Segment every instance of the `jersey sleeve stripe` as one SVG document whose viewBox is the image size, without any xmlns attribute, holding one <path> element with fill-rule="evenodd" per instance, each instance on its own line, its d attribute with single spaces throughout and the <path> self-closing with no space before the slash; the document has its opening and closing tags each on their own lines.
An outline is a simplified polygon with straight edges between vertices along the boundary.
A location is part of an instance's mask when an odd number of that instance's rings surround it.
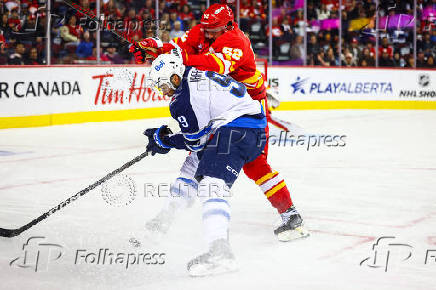
<svg viewBox="0 0 436 290">
<path fill-rule="evenodd" d="M 252 76 L 244 80 L 242 80 L 243 83 L 247 83 L 251 84 L 255 83 L 261 79 L 262 79 L 262 76 L 260 71 L 258 70 L 256 70 L 255 74 Z"/>
<path fill-rule="evenodd" d="M 219 71 L 218 72 L 219 74 L 223 74 L 225 70 L 224 63 L 223 61 L 214 54 L 211 54 L 211 55 L 214 59 L 216 63 L 217 63 L 219 67 Z"/>
<path fill-rule="evenodd" d="M 224 54 L 219 53 L 214 54 L 221 60 L 224 66 L 224 70 L 223 74 L 229 74 L 230 70 L 232 66 L 232 62 L 228 60 L 225 59 L 223 55 Z"/>
<path fill-rule="evenodd" d="M 185 140 L 186 139 L 190 141 L 195 141 L 208 134 L 211 130 L 211 126 L 207 126 L 198 132 L 194 133 L 184 133 Z"/>
</svg>

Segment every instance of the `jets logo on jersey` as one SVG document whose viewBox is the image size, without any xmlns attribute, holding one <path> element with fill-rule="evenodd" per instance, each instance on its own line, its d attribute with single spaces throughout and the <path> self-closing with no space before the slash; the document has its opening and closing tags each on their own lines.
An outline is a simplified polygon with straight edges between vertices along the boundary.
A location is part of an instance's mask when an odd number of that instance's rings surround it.
<svg viewBox="0 0 436 290">
<path fill-rule="evenodd" d="M 156 71 L 160 71 L 160 70 L 165 64 L 163 60 L 161 60 L 159 64 L 154 67 Z"/>
</svg>

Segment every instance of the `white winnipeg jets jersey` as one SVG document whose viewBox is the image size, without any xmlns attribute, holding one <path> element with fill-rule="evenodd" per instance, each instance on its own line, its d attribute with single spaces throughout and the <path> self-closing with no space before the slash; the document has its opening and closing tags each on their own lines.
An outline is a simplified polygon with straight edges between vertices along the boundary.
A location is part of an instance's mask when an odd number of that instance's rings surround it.
<svg viewBox="0 0 436 290">
<path fill-rule="evenodd" d="M 186 67 L 182 83 L 177 89 L 172 97 L 170 105 L 170 111 L 172 116 L 178 123 L 185 138 L 192 141 L 197 140 L 207 135 L 220 127 L 225 126 L 251 128 L 264 128 L 266 125 L 266 119 L 260 102 L 252 99 L 246 91 L 245 86 L 228 76 L 223 75 L 210 71 L 201 71 L 191 67 Z"/>
</svg>

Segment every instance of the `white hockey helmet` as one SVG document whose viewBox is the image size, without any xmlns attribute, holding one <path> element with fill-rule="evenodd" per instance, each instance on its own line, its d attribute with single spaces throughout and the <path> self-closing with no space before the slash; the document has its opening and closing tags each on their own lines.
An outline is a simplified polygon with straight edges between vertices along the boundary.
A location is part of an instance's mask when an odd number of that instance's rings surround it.
<svg viewBox="0 0 436 290">
<path fill-rule="evenodd" d="M 152 63 L 150 73 L 149 75 L 152 82 L 153 89 L 157 90 L 159 93 L 163 93 L 165 87 L 167 89 L 169 88 L 174 90 L 176 89 L 170 80 L 173 75 L 178 75 L 182 80 L 185 69 L 185 66 L 179 52 L 175 50 L 168 54 L 162 54 L 157 57 Z"/>
</svg>

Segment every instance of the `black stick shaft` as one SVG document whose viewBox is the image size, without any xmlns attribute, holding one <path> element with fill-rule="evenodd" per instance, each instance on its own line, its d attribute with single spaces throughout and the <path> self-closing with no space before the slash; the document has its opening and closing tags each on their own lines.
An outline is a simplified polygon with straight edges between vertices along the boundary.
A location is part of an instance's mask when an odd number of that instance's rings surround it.
<svg viewBox="0 0 436 290">
<path fill-rule="evenodd" d="M 74 195 L 67 199 L 27 224 L 19 228 L 15 229 L 10 229 L 0 228 L 0 236 L 5 237 L 13 237 L 18 235 L 45 219 L 54 213 L 58 211 L 85 194 L 100 185 L 114 176 L 119 173 L 130 167 L 141 160 L 148 155 L 148 152 L 144 152 L 127 163 L 111 172 L 104 177 L 92 184 L 78 192 Z"/>
</svg>

